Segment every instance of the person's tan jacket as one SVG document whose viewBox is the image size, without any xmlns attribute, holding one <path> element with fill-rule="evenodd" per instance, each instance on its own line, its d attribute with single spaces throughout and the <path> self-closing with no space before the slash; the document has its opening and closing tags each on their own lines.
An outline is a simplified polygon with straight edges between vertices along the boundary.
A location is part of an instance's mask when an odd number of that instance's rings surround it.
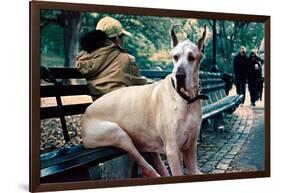
<svg viewBox="0 0 281 193">
<path fill-rule="evenodd" d="M 85 77 L 88 83 L 90 93 L 93 97 L 102 95 L 107 93 L 113 90 L 123 87 L 135 85 L 142 85 L 148 83 L 145 77 L 141 76 L 135 62 L 135 58 L 130 55 L 117 45 L 113 43 L 109 45 L 98 49 L 90 53 L 83 51 L 80 52 L 77 57 L 76 67 Z"/>
</svg>

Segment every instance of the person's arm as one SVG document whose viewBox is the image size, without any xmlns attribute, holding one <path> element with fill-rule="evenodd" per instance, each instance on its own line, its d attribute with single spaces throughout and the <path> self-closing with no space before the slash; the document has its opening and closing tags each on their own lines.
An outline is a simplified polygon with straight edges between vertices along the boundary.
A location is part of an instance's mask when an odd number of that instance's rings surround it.
<svg viewBox="0 0 281 193">
<path fill-rule="evenodd" d="M 87 77 L 94 77 L 98 74 L 104 69 L 104 65 L 108 64 L 105 62 L 104 61 L 104 57 L 97 57 L 92 54 L 94 53 L 88 53 L 84 51 L 81 51 L 78 56 L 76 62 L 76 68 L 77 68 L 79 72 Z"/>
<path fill-rule="evenodd" d="M 237 56 L 235 56 L 233 60 L 233 65 L 234 77 L 236 80 L 236 77 L 238 73 L 238 65 Z"/>
<path fill-rule="evenodd" d="M 257 74 L 258 72 L 258 80 L 261 81 L 262 79 L 262 68 L 261 63 L 257 58 L 257 63 L 259 67 L 258 70 Z"/>
<path fill-rule="evenodd" d="M 152 80 L 151 79 L 147 79 L 146 77 L 141 75 L 138 67 L 136 63 L 135 57 L 132 56 L 128 54 L 129 60 L 129 71 L 130 77 L 133 82 L 134 85 L 142 85 L 147 84 L 152 82 Z"/>
<path fill-rule="evenodd" d="M 261 57 L 259 56 L 256 56 L 258 61 L 261 63 L 265 62 L 263 61 L 265 60 Z"/>
<path fill-rule="evenodd" d="M 82 51 L 78 54 L 76 62 L 76 67 L 81 74 L 86 75 L 90 73 L 91 72 L 95 71 L 95 65 L 94 65 L 92 60 L 91 62 L 90 56 L 87 52 L 83 51 Z"/>
</svg>

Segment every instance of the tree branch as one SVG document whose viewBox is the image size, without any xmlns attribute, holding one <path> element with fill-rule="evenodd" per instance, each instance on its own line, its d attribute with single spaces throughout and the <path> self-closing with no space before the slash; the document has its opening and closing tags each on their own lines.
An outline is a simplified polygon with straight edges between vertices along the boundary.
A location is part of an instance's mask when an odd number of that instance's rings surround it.
<svg viewBox="0 0 281 193">
<path fill-rule="evenodd" d="M 45 27 L 51 23 L 57 24 L 58 25 L 62 27 L 65 25 L 63 23 L 59 17 L 57 18 L 49 18 L 41 17 L 40 20 L 41 18 L 40 28 L 41 30 Z M 42 23 L 43 22 L 45 23 Z"/>
</svg>

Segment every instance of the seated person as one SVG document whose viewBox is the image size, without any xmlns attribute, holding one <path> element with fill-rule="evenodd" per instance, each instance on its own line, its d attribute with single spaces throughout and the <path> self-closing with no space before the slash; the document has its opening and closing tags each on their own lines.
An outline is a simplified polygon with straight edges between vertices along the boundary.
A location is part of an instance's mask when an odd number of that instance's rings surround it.
<svg viewBox="0 0 281 193">
<path fill-rule="evenodd" d="M 135 85 L 142 85 L 147 84 L 146 78 L 140 75 L 138 68 L 135 62 L 135 58 L 129 54 L 122 48 L 124 35 L 131 36 L 131 33 L 125 31 L 119 21 L 110 17 L 103 17 L 98 23 L 95 30 L 86 34 L 82 37 L 80 42 L 81 46 L 81 50 L 77 57 L 76 67 L 85 77 L 87 81 L 90 93 L 94 100 L 98 97 L 111 91 L 123 87 Z"/>
</svg>

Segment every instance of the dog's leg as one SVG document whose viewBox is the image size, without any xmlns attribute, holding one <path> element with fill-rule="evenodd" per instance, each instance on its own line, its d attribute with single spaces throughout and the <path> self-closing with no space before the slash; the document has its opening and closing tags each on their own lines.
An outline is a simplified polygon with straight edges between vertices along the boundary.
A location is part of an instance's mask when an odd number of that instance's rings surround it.
<svg viewBox="0 0 281 193">
<path fill-rule="evenodd" d="M 151 154 L 150 152 L 152 163 L 154 167 L 161 176 L 170 176 L 170 175 L 165 165 L 164 164 L 164 163 L 161 158 L 159 153 L 152 152 Z"/>
<path fill-rule="evenodd" d="M 133 143 L 129 136 L 124 132 L 126 134 L 123 134 L 120 138 L 119 143 L 115 144 L 117 145 L 114 145 L 128 152 L 131 157 L 137 162 L 142 172 L 142 175 L 145 177 L 160 177 L 160 176 L 154 169 L 142 156 L 136 148 Z"/>
<path fill-rule="evenodd" d="M 146 161 L 136 148 L 131 139 L 128 135 L 123 129 L 119 127 L 119 125 L 113 122 L 93 120 L 86 122 L 83 126 L 84 134 L 81 136 L 84 136 L 83 141 L 85 147 L 89 148 L 93 148 L 103 146 L 114 146 L 124 150 L 138 163 L 142 172 L 143 176 L 148 177 L 160 177 L 160 176 L 149 163 L 146 162 Z"/>
<path fill-rule="evenodd" d="M 166 148 L 166 153 L 170 168 L 173 176 L 178 176 L 183 175 L 183 166 L 182 168 L 183 162 L 181 152 L 180 152 L 178 147 L 175 143 L 175 145 L 168 145 Z"/>
<path fill-rule="evenodd" d="M 189 175 L 193 175 L 202 174 L 198 168 L 197 161 L 197 141 L 195 140 L 192 144 L 188 149 L 189 150 L 183 151 L 183 156 L 185 165 L 187 169 L 187 171 Z"/>
</svg>

